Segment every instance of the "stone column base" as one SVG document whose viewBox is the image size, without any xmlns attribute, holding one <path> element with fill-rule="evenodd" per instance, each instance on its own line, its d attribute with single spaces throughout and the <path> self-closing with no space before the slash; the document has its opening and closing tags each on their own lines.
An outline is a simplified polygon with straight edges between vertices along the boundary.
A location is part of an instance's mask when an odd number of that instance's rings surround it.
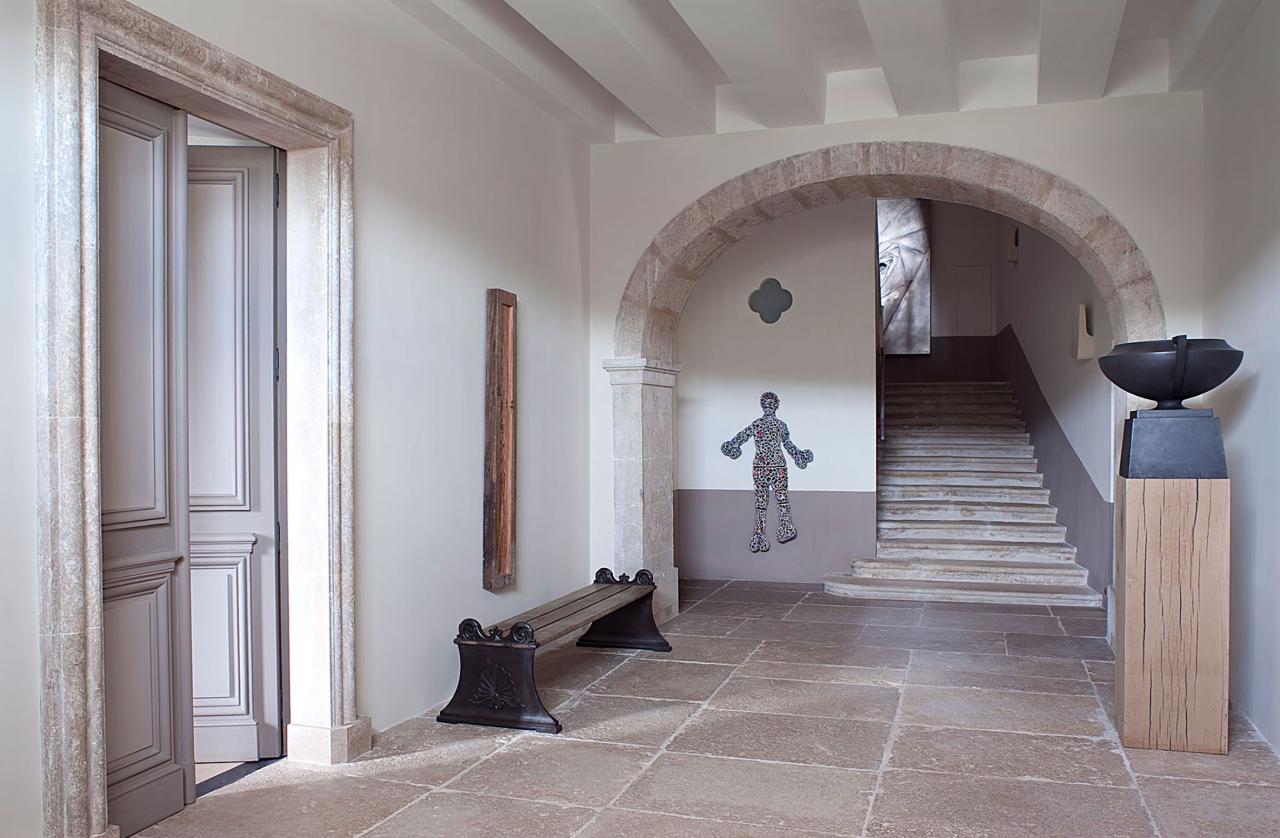
<svg viewBox="0 0 1280 838">
<path fill-rule="evenodd" d="M 120 838 L 120 832 L 119 827 L 110 824 L 106 830 L 95 834 L 90 838 Z"/>
<path fill-rule="evenodd" d="M 288 757 L 294 761 L 331 765 L 349 762 L 371 750 L 372 727 L 369 717 L 359 717 L 354 723 L 333 727 L 323 727 L 295 724 L 288 724 L 286 732 Z"/>
</svg>

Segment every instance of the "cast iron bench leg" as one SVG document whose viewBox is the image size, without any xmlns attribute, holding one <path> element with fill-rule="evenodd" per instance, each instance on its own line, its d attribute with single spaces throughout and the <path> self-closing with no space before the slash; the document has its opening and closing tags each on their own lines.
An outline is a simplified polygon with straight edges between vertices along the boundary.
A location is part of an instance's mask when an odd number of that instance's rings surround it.
<svg viewBox="0 0 1280 838">
<path fill-rule="evenodd" d="M 527 624 L 517 623 L 506 636 L 495 630 L 487 636 L 478 621 L 469 618 L 461 624 L 455 642 L 458 646 L 461 664 L 458 685 L 454 696 L 437 717 L 438 722 L 487 725 L 530 730 L 547 733 L 560 733 L 562 724 L 545 709 L 536 688 L 534 678 L 534 660 L 537 644 L 532 641 L 533 631 Z"/>
<path fill-rule="evenodd" d="M 642 597 L 594 621 L 576 644 L 585 647 L 640 649 L 653 651 L 670 652 L 672 647 L 659 631 L 653 617 L 652 602 L 653 590 Z M 607 570 L 602 569 L 596 576 L 596 583 L 629 582 L 625 575 L 616 581 Z M 641 570 L 632 584 L 653 584 L 652 575 L 646 570 Z"/>
</svg>

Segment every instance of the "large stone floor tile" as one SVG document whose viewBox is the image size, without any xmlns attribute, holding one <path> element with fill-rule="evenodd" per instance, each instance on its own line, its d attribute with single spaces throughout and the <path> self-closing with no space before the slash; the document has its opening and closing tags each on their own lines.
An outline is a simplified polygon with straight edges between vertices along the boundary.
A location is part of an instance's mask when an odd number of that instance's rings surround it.
<svg viewBox="0 0 1280 838">
<path fill-rule="evenodd" d="M 468 725 L 442 724 L 429 717 L 415 717 L 375 735 L 372 750 L 351 763 L 335 766 L 332 770 L 349 775 L 432 786 L 444 783 L 520 734 L 517 730 Z"/>
<path fill-rule="evenodd" d="M 919 624 L 921 610 L 887 606 L 850 606 L 800 603 L 786 617 L 790 620 L 825 623 L 866 624 L 897 626 L 907 626 Z"/>
<path fill-rule="evenodd" d="M 1060 621 L 1066 633 L 1071 636 L 1106 637 L 1107 624 L 1105 619 L 1078 618 L 1062 617 Z"/>
<path fill-rule="evenodd" d="M 743 588 L 725 587 L 708 596 L 706 601 L 715 602 L 734 602 L 753 603 L 794 604 L 799 603 L 806 595 L 806 591 L 784 590 L 763 590 Z"/>
<path fill-rule="evenodd" d="M 1080 661 L 1058 658 L 1045 658 L 984 654 L 972 654 L 925 651 L 912 652 L 911 662 L 913 666 L 951 669 L 960 671 L 1017 676 L 1082 680 L 1088 680 L 1088 675 L 1084 665 Z"/>
<path fill-rule="evenodd" d="M 1057 618 L 1049 616 L 959 611 L 937 611 L 926 609 L 919 625 L 930 627 L 951 628 L 972 631 L 1015 632 L 1062 636 L 1064 632 Z"/>
<path fill-rule="evenodd" d="M 627 662 L 591 688 L 595 693 L 695 701 L 705 701 L 733 671 L 733 667 L 725 665 L 642 659 L 636 659 Z"/>
<path fill-rule="evenodd" d="M 1115 656 L 1104 638 L 1084 637 L 1055 637 L 1039 635 L 1008 633 L 1006 637 L 1008 654 L 1045 657 L 1054 657 L 1087 660 L 1112 661 Z"/>
<path fill-rule="evenodd" d="M 372 827 L 429 790 L 417 786 L 341 775 L 330 771 L 314 771 L 279 763 L 248 777 L 201 798 L 175 815 L 143 831 L 142 838 L 208 838 L 212 836 L 235 836 L 239 838 L 313 838 L 317 836 L 352 836 Z"/>
<path fill-rule="evenodd" d="M 1100 786 L 984 778 L 911 771 L 887 771 L 871 813 L 867 836 L 902 838 L 953 838 L 957 836 L 991 838 L 1132 838 L 1155 835 L 1136 790 Z"/>
<path fill-rule="evenodd" d="M 1100 661 L 1086 661 L 1085 664 L 1091 680 L 1096 683 L 1113 683 L 1115 675 L 1115 664 L 1112 662 Z"/>
<path fill-rule="evenodd" d="M 653 751 L 643 748 L 563 739 L 548 735 L 532 735 L 521 739 L 452 782 L 449 789 L 540 800 L 546 802 L 603 807 L 631 783 L 653 756 Z"/>
<path fill-rule="evenodd" d="M 1051 614 L 1050 606 L 1009 603 L 960 602 L 930 601 L 925 604 L 925 611 L 930 612 L 959 612 L 1022 615 L 1034 615 L 1047 616 Z"/>
<path fill-rule="evenodd" d="M 619 809 L 606 809 L 580 834 L 580 838 L 821 838 L 822 834 L 789 830 L 701 818 Z"/>
<path fill-rule="evenodd" d="M 1280 787 L 1280 760 L 1265 741 L 1231 737 L 1229 741 L 1229 754 L 1216 755 L 1143 749 L 1125 749 L 1135 774 L 1158 777 L 1270 785 Z M 1280 810 L 1276 815 L 1280 821 Z"/>
<path fill-rule="evenodd" d="M 861 645 L 918 650 L 947 651 L 981 654 L 1004 654 L 1006 650 L 1004 635 L 999 633 L 968 631 L 939 628 L 866 626 L 857 641 Z"/>
<path fill-rule="evenodd" d="M 617 802 L 620 807 L 744 822 L 758 825 L 856 835 L 861 829 L 876 774 L 840 769 L 667 753 L 660 756 Z"/>
<path fill-rule="evenodd" d="M 641 652 L 639 657 L 645 659 L 731 664 L 741 664 L 759 646 L 759 641 L 754 640 L 687 635 L 673 635 L 668 639 L 673 651 L 667 652 Z"/>
<path fill-rule="evenodd" d="M 1094 739 L 974 730 L 922 728 L 903 725 L 895 742 L 890 767 L 894 769 L 916 769 L 970 775 L 986 775 L 1011 778 L 1037 779 L 1128 787 L 1133 784 L 1115 743 Z"/>
<path fill-rule="evenodd" d="M 773 714 L 707 710 L 695 717 L 667 747 L 668 751 L 731 757 L 749 758 L 869 770 L 879 770 L 890 729 L 889 723 Z"/>
<path fill-rule="evenodd" d="M 1163 838 L 1272 838 L 1280 834 L 1280 788 L 1272 786 L 1236 786 L 1218 783 L 1140 777 L 1139 782 Z"/>
<path fill-rule="evenodd" d="M 738 617 L 712 616 L 705 616 L 698 614 L 691 613 L 679 615 L 662 624 L 659 628 L 664 635 L 679 634 L 687 634 L 711 636 L 724 636 L 744 622 L 744 618 Z"/>
<path fill-rule="evenodd" d="M 822 582 L 767 581 L 739 580 L 733 580 L 728 583 L 728 588 L 734 590 L 748 589 L 753 590 L 796 591 L 809 592 L 823 592 L 824 586 Z"/>
<path fill-rule="evenodd" d="M 576 647 L 566 647 L 541 652 L 535 656 L 535 681 L 539 689 L 553 689 L 577 691 L 581 690 L 627 660 L 631 656 L 599 653 L 593 651 L 581 650 Z"/>
<path fill-rule="evenodd" d="M 790 604 L 701 601 L 682 613 L 692 616 L 724 616 L 731 617 L 783 619 L 795 606 Z"/>
<path fill-rule="evenodd" d="M 431 794 L 398 813 L 367 834 L 367 838 L 423 838 L 427 836 L 447 836 L 451 838 L 492 838 L 496 836 L 519 836 L 527 838 L 566 838 L 575 834 L 596 813 L 593 809 L 442 790 Z"/>
<path fill-rule="evenodd" d="M 846 666 L 904 668 L 908 665 L 911 655 L 908 650 L 860 646 L 842 642 L 825 643 L 815 638 L 807 641 L 767 640 L 751 655 L 751 660 L 761 660 L 794 663 Z"/>
<path fill-rule="evenodd" d="M 947 667 L 919 666 L 913 664 L 907 675 L 907 683 L 921 685 L 946 686 L 1094 696 L 1094 688 L 1092 682 L 1080 680 L 975 672 Z"/>
<path fill-rule="evenodd" d="M 784 640 L 838 644 L 856 642 L 864 629 L 862 624 L 829 624 L 784 620 L 756 619 L 747 619 L 729 633 L 729 637 L 774 640 Z"/>
<path fill-rule="evenodd" d="M 898 689 L 889 687 L 823 683 L 734 676 L 711 699 L 710 707 L 720 709 L 880 721 L 891 721 L 898 705 Z"/>
<path fill-rule="evenodd" d="M 907 685 L 904 690 L 900 720 L 903 724 L 1095 737 L 1105 733 L 1104 715 L 1096 699 L 1092 697 Z"/>
<path fill-rule="evenodd" d="M 557 717 L 563 725 L 563 736 L 615 743 L 658 747 L 666 741 L 700 706 L 696 703 L 592 694 L 588 692 L 567 708 L 557 712 Z"/>
<path fill-rule="evenodd" d="M 810 593 L 801 601 L 806 604 L 815 604 L 834 605 L 854 607 L 899 607 L 920 610 L 924 608 L 926 604 L 922 601 L 914 600 L 902 600 L 840 596 L 824 593 Z"/>
<path fill-rule="evenodd" d="M 782 662 L 752 659 L 738 668 L 736 675 L 834 683 L 857 684 L 885 686 L 898 686 L 903 683 L 906 673 L 905 669 L 878 667 L 860 667 Z"/>
</svg>

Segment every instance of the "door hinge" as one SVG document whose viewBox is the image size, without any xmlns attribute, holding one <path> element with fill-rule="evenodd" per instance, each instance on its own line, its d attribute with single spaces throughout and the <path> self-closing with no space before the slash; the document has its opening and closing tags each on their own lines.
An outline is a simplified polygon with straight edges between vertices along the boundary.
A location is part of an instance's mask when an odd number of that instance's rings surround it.
<svg viewBox="0 0 1280 838">
<path fill-rule="evenodd" d="M 279 172 L 274 172 L 274 205 L 277 209 L 280 205 L 281 185 L 281 181 Z"/>
<path fill-rule="evenodd" d="M 276 521 L 274 527 L 274 539 L 276 556 L 279 557 L 281 554 L 281 545 L 280 541 L 281 535 L 281 525 L 279 521 Z"/>
<path fill-rule="evenodd" d="M 276 382 L 279 382 L 280 378 L 280 351 L 279 347 L 274 347 L 273 374 Z"/>
</svg>

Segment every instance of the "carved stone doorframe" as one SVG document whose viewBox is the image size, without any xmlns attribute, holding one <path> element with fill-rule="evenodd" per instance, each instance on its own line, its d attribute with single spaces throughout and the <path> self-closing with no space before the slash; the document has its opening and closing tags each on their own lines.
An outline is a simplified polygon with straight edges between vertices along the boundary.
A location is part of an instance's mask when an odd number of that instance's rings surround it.
<svg viewBox="0 0 1280 838">
<path fill-rule="evenodd" d="M 101 76 L 287 151 L 287 272 L 285 306 L 287 366 L 287 459 L 289 543 L 290 754 L 293 758 L 327 763 L 347 761 L 369 748 L 370 722 L 356 715 L 353 564 L 353 116 L 344 110 L 122 0 L 39 0 L 37 15 L 37 412 L 39 617 L 44 835 L 80 838 L 114 835 L 106 809 L 99 464 L 99 330 L 97 252 L 98 80 Z"/>
<path fill-rule="evenodd" d="M 812 208 L 858 198 L 927 198 L 975 206 L 1005 216 L 1047 234 L 1083 264 L 1105 299 L 1117 342 L 1165 338 L 1167 326 L 1159 292 L 1143 254 L 1123 225 L 1102 205 L 1072 182 L 1031 164 L 984 150 L 930 142 L 885 141 L 844 144 L 805 152 L 746 171 L 699 197 L 669 221 L 641 255 L 624 289 L 615 322 L 614 357 L 603 361 L 613 386 L 614 504 L 614 568 L 631 572 L 646 567 L 659 583 L 654 609 L 660 621 L 677 613 L 677 577 L 673 553 L 674 423 L 672 391 L 680 368 L 675 362 L 675 336 L 682 309 L 696 282 L 729 246 L 776 219 Z M 1128 409 L 1139 406 L 1139 399 L 1115 400 L 1115 424 L 1117 441 Z"/>
</svg>

